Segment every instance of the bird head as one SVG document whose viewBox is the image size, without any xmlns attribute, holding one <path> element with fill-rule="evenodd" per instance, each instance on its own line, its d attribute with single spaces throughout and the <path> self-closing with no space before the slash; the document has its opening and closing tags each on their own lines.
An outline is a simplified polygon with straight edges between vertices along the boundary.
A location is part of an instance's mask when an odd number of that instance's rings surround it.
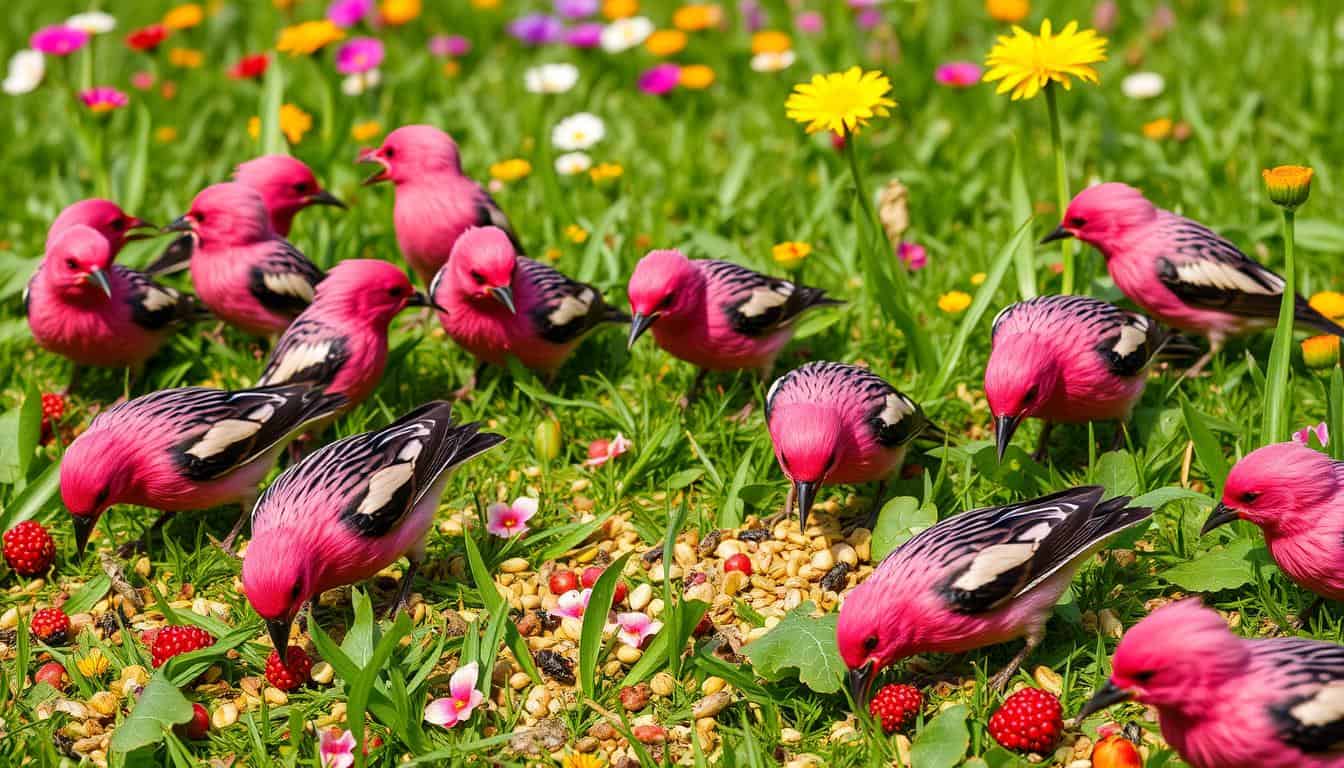
<svg viewBox="0 0 1344 768">
<path fill-rule="evenodd" d="M 134 480 L 134 473 L 127 459 L 130 454 L 127 445 L 120 442 L 121 436 L 109 431 L 92 428 L 73 440 L 62 459 L 59 472 L 60 490 L 63 503 L 72 517 L 76 536 L 77 552 L 82 555 L 91 533 L 99 518 L 109 507 L 126 499 Z"/>
<path fill-rule="evenodd" d="M 410 306 L 432 306 L 426 294 L 415 290 L 405 272 L 391 263 L 374 259 L 349 259 L 339 263 L 329 271 L 328 276 L 318 285 L 314 305 L 320 307 L 338 307 L 343 316 L 365 322 L 385 330 L 395 315 Z"/>
<path fill-rule="evenodd" d="M 1053 346 L 1035 334 L 1010 334 L 1001 333 L 995 336 L 985 375 L 985 392 L 995 423 L 999 459 L 1002 459 L 1013 434 L 1023 420 L 1036 415 L 1052 398 L 1062 383 L 1060 368 Z"/>
<path fill-rule="evenodd" d="M 894 595 L 886 588 L 880 571 L 849 592 L 841 605 L 837 627 L 837 641 L 840 654 L 849 671 L 849 686 L 855 702 L 866 709 L 872 686 L 879 672 L 892 664 L 916 653 L 916 632 L 921 622 L 906 617 L 915 597 Z"/>
<path fill-rule="evenodd" d="M 98 301 L 105 301 L 111 298 L 111 285 L 108 274 L 112 263 L 112 252 L 108 241 L 93 228 L 83 225 L 72 225 L 56 235 L 49 246 L 44 261 L 44 268 L 60 292 L 70 297 Z"/>
<path fill-rule="evenodd" d="M 1131 229 L 1145 225 L 1157 216 L 1158 209 L 1135 188 L 1121 183 L 1111 182 L 1096 185 L 1083 190 L 1070 202 L 1062 222 L 1042 243 L 1073 237 L 1103 249 L 1110 242 L 1127 234 Z"/>
<path fill-rule="evenodd" d="M 379 147 L 361 149 L 356 162 L 377 164 L 382 167 L 364 181 L 365 185 L 386 181 L 397 185 L 423 177 L 445 174 L 461 174 L 461 165 L 458 147 L 450 135 L 435 127 L 427 125 L 407 125 L 390 132 Z"/>
<path fill-rule="evenodd" d="M 513 290 L 513 278 L 517 265 L 518 255 L 507 233 L 496 226 L 470 228 L 460 235 L 454 244 L 448 261 L 436 276 L 430 287 L 430 297 L 439 304 L 446 304 L 448 299 L 445 293 L 450 291 L 465 300 L 501 306 L 510 313 L 516 312 Z"/>
<path fill-rule="evenodd" d="M 242 163 L 235 169 L 234 178 L 237 182 L 253 188 L 260 193 L 264 204 L 274 220 L 279 219 L 287 223 L 301 210 L 312 205 L 328 205 L 344 208 L 344 203 L 322 188 L 309 167 L 301 161 L 287 155 L 266 155 Z"/>
<path fill-rule="evenodd" d="M 1265 446 L 1247 455 L 1232 468 L 1224 485 L 1221 502 L 1216 506 L 1202 529 L 1202 534 L 1237 519 L 1245 519 L 1259 526 L 1283 534 L 1289 534 L 1312 525 L 1319 520 L 1321 503 L 1333 498 L 1336 492 L 1341 472 L 1329 456 L 1298 442 L 1286 442 Z"/>
<path fill-rule="evenodd" d="M 242 566 L 242 579 L 244 592 L 250 604 L 264 620 L 276 648 L 281 650 L 287 646 L 291 626 L 301 607 L 319 591 L 316 569 L 318 562 L 316 555 L 310 552 L 296 553 L 296 547 L 301 548 L 302 542 L 310 540 L 311 532 L 293 528 L 275 528 L 253 537 L 248 546 Z"/>
<path fill-rule="evenodd" d="M 841 452 L 844 426 L 834 406 L 820 403 L 800 402 L 777 406 L 771 410 L 769 421 L 770 433 L 780 467 L 793 484 L 801 529 L 806 529 L 806 522 L 818 489 L 842 459 Z"/>
<path fill-rule="evenodd" d="M 175 220 L 168 226 L 167 230 L 191 233 L 201 245 L 239 246 L 268 240 L 274 237 L 267 210 L 260 193 L 251 187 L 237 182 L 226 182 L 209 186 L 196 195 L 188 212 Z"/>
<path fill-rule="evenodd" d="M 108 241 L 113 258 L 127 242 L 150 236 L 144 231 L 154 229 L 153 225 L 139 218 L 127 214 L 115 203 L 109 200 L 93 198 L 79 201 L 65 208 L 52 223 L 48 231 L 47 240 L 48 248 L 60 233 L 75 225 L 82 225 L 94 229 Z"/>
<path fill-rule="evenodd" d="M 629 343 L 629 347 L 659 319 L 684 313 L 696 306 L 699 299 L 698 287 L 702 279 L 693 264 L 678 250 L 653 250 L 641 259 L 630 278 L 627 291 L 633 316 Z"/>
</svg>

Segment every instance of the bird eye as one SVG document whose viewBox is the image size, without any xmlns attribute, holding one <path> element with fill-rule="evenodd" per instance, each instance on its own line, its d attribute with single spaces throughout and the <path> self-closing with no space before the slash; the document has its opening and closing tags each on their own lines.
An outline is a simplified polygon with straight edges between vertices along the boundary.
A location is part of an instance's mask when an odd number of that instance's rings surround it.
<svg viewBox="0 0 1344 768">
<path fill-rule="evenodd" d="M 197 224 L 205 224 L 206 217 L 202 214 L 194 214 L 193 217 Z"/>
<path fill-rule="evenodd" d="M 1072 217 L 1069 221 L 1070 225 L 1076 228 L 1080 228 L 1086 225 L 1086 219 L 1082 217 Z"/>
<path fill-rule="evenodd" d="M 300 593 L 300 587 L 298 583 L 295 583 L 290 591 L 291 600 L 295 600 L 299 597 Z"/>
<path fill-rule="evenodd" d="M 669 309 L 675 298 L 673 294 L 668 294 L 658 304 L 656 310 L 663 311 Z"/>
<path fill-rule="evenodd" d="M 1241 495 L 1240 500 L 1245 503 L 1249 504 L 1253 503 L 1260 498 L 1261 494 L 1260 492 L 1246 492 Z"/>
<path fill-rule="evenodd" d="M 78 269 L 79 265 L 77 261 L 68 257 L 65 261 L 65 264 L 68 269 L 74 270 Z"/>
<path fill-rule="evenodd" d="M 119 231 L 124 229 L 126 225 L 125 219 L 115 219 L 111 225 L 113 229 Z"/>
<path fill-rule="evenodd" d="M 1036 386 L 1032 386 L 1025 394 L 1023 400 L 1024 403 L 1029 403 L 1034 402 L 1038 394 L 1038 390 Z"/>
<path fill-rule="evenodd" d="M 1146 683 L 1151 681 L 1155 674 L 1155 670 L 1144 670 L 1133 674 L 1132 676 L 1135 681 L 1141 683 Z"/>
<path fill-rule="evenodd" d="M 394 287 L 389 289 L 388 290 L 388 295 L 392 297 L 400 297 L 403 293 L 401 287 Z"/>
<path fill-rule="evenodd" d="M 864 650 L 867 652 L 871 652 L 876 649 L 878 642 L 877 636 L 873 635 L 866 638 L 863 643 Z"/>
<path fill-rule="evenodd" d="M 389 147 L 385 148 L 383 153 L 386 158 L 390 159 L 394 157 L 396 153 L 394 148 Z"/>
<path fill-rule="evenodd" d="M 293 185 L 293 190 L 298 193 L 303 194 L 307 192 L 307 184 L 302 182 Z"/>
<path fill-rule="evenodd" d="M 483 275 L 477 271 L 474 270 L 470 272 L 470 276 L 476 283 L 481 284 L 485 283 L 485 279 Z"/>
</svg>

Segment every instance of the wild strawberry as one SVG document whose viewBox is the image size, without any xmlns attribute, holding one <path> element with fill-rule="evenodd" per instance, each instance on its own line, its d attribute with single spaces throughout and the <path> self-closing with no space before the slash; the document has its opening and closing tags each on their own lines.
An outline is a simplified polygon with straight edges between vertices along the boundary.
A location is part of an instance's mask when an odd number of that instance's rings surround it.
<svg viewBox="0 0 1344 768">
<path fill-rule="evenodd" d="M 60 663 L 52 661 L 45 664 L 37 670 L 34 676 L 35 683 L 47 683 L 58 690 L 62 690 L 65 686 L 66 672 L 63 666 Z"/>
<path fill-rule="evenodd" d="M 49 645 L 63 645 L 68 638 L 70 626 L 69 618 L 61 608 L 45 608 L 33 614 L 30 624 L 30 631 L 35 638 Z"/>
<path fill-rule="evenodd" d="M 723 565 L 723 569 L 725 573 L 732 571 L 739 571 L 748 576 L 752 575 L 753 569 L 752 561 L 749 556 L 743 553 L 739 553 L 731 556 L 724 561 Z"/>
<path fill-rule="evenodd" d="M 194 626 L 166 626 L 159 630 L 154 639 L 151 647 L 153 667 L 157 668 L 174 656 L 208 647 L 214 644 L 215 638 L 204 630 Z"/>
<path fill-rule="evenodd" d="M 18 524 L 3 534 L 3 555 L 9 566 L 17 573 L 27 576 L 39 575 L 49 568 L 55 556 L 55 545 L 49 533 L 39 522 L 28 520 Z"/>
<path fill-rule="evenodd" d="M 60 422 L 64 415 L 66 403 L 64 396 L 56 393 L 42 393 L 41 398 L 41 421 L 40 425 L 41 435 L 41 442 L 45 443 L 50 439 L 54 425 Z"/>
<path fill-rule="evenodd" d="M 210 720 L 209 713 L 204 706 L 198 703 L 192 703 L 193 712 L 191 720 L 177 726 L 178 732 L 190 740 L 198 740 L 203 739 L 207 736 L 210 726 Z"/>
<path fill-rule="evenodd" d="M 548 584 L 550 592 L 555 595 L 561 595 L 569 591 L 577 589 L 579 583 L 578 578 L 572 570 L 556 570 L 551 574 Z"/>
<path fill-rule="evenodd" d="M 1007 749 L 1042 754 L 1050 752 L 1058 742 L 1063 729 L 1062 710 L 1059 700 L 1047 691 L 1034 688 L 1024 688 L 1008 697 L 1001 706 L 991 717 L 988 724 L 990 733 L 997 742 Z"/>
<path fill-rule="evenodd" d="M 880 689 L 869 704 L 870 712 L 880 723 L 885 732 L 890 733 L 907 727 L 913 723 L 923 706 L 923 695 L 918 688 L 905 684 L 889 684 Z"/>
<path fill-rule="evenodd" d="M 266 680 L 281 691 L 292 691 L 307 683 L 310 678 L 312 661 L 302 647 L 292 645 L 287 648 L 285 662 L 281 663 L 278 651 L 273 650 L 267 659 L 265 671 Z"/>
<path fill-rule="evenodd" d="M 1132 742 L 1120 735 L 1114 734 L 1104 738 L 1095 745 L 1091 755 L 1091 760 L 1094 768 L 1142 768 L 1143 759 L 1137 748 Z"/>
</svg>

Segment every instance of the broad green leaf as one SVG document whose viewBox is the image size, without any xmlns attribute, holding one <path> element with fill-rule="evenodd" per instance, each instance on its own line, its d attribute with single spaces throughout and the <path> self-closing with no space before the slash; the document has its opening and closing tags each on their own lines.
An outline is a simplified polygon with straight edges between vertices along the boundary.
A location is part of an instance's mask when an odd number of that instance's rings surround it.
<svg viewBox="0 0 1344 768">
<path fill-rule="evenodd" d="M 808 600 L 786 615 L 784 619 L 770 631 L 744 648 L 744 652 L 758 674 L 770 680 L 780 680 L 794 669 L 802 683 L 818 693 L 834 693 L 840 690 L 846 674 L 846 668 L 840 656 L 836 639 L 838 614 L 833 613 L 815 618 L 810 615 L 817 608 Z"/>
<path fill-rule="evenodd" d="M 1160 574 L 1163 579 L 1184 589 L 1196 592 L 1214 592 L 1242 587 L 1253 580 L 1255 564 L 1249 555 L 1254 545 L 1250 539 L 1239 539 L 1231 542 L 1223 549 L 1204 553 L 1190 560 L 1175 564 Z"/>
<path fill-rule="evenodd" d="M 1130 502 L 1130 506 L 1141 507 L 1149 507 L 1157 511 L 1169 504 L 1179 501 L 1194 501 L 1208 504 L 1212 503 L 1208 497 L 1194 491 L 1173 486 L 1166 486 L 1149 492 L 1136 497 Z"/>
<path fill-rule="evenodd" d="M 53 463 L 44 469 L 42 473 L 11 501 L 4 511 L 0 528 L 7 530 L 20 522 L 30 519 L 47 520 L 60 510 L 60 505 L 53 502 L 59 489 L 59 463 Z"/>
<path fill-rule="evenodd" d="M 606 567 L 593 585 L 582 623 L 579 650 L 579 682 L 584 695 L 589 698 L 594 698 L 598 666 L 598 657 L 603 644 L 602 637 L 611 608 L 617 583 L 621 579 L 624 566 L 632 553 L 626 553 Z"/>
<path fill-rule="evenodd" d="M 141 693 L 131 713 L 112 735 L 111 748 L 113 752 L 124 754 L 162 741 L 166 730 L 177 724 L 185 723 L 193 717 L 192 703 L 167 679 L 165 672 L 160 671 L 152 677 Z"/>
<path fill-rule="evenodd" d="M 873 562 L 880 562 L 886 555 L 921 531 L 937 523 L 937 511 L 930 506 L 922 506 L 917 498 L 904 496 L 891 499 L 884 504 L 878 516 L 871 542 Z"/>
<path fill-rule="evenodd" d="M 1195 410 L 1188 400 L 1182 399 L 1181 405 L 1186 425 L 1194 445 L 1195 454 L 1204 470 L 1209 476 L 1214 487 L 1220 490 L 1229 471 L 1228 461 L 1223 454 L 1221 445 L 1208 426 L 1209 418 Z"/>
<path fill-rule="evenodd" d="M 285 78 L 280 56 L 272 56 L 264 76 L 260 109 L 261 131 L 260 135 L 262 154 L 288 154 L 288 147 L 280 127 L 280 113 L 284 98 Z"/>
<path fill-rule="evenodd" d="M 921 768 L 954 768 L 962 764 L 970 743 L 970 735 L 967 725 L 968 708 L 964 705 L 954 705 L 936 715 L 918 734 L 911 745 L 910 762 Z"/>
<path fill-rule="evenodd" d="M 667 479 L 666 485 L 669 490 L 678 490 L 687 487 L 704 476 L 705 472 L 703 468 L 690 468 L 675 473 Z"/>
<path fill-rule="evenodd" d="M 1107 497 L 1132 495 L 1139 490 L 1139 479 L 1134 457 L 1126 451 L 1110 451 L 1099 457 L 1093 475 L 1093 480 L 1105 487 Z"/>
<path fill-rule="evenodd" d="M 40 438 L 40 428 L 42 411 L 40 391 L 35 386 L 29 385 L 19 411 L 18 434 L 18 473 L 20 482 L 27 480 L 29 470 L 35 457 Z"/>
</svg>

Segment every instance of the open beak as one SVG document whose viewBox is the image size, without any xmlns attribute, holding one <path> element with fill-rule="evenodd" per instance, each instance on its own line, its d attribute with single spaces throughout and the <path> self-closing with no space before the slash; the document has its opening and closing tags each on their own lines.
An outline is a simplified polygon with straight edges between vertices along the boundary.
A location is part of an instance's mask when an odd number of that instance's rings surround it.
<svg viewBox="0 0 1344 768">
<path fill-rule="evenodd" d="M 98 519 L 96 515 L 83 516 L 79 515 L 72 515 L 73 526 L 75 533 L 77 559 L 81 559 L 86 548 L 89 539 Z"/>
<path fill-rule="evenodd" d="M 1097 712 L 1119 703 L 1133 699 L 1133 693 L 1117 686 L 1112 682 L 1108 680 L 1104 686 L 1094 694 L 1092 698 L 1082 707 L 1075 719 L 1078 722 Z"/>
<path fill-rule="evenodd" d="M 818 490 L 818 483 L 808 482 L 794 482 L 796 504 L 798 512 L 800 530 L 806 530 L 806 524 Z"/>
<path fill-rule="evenodd" d="M 380 150 L 375 148 L 361 149 L 357 157 L 357 163 L 378 163 L 381 167 L 362 182 L 362 185 L 366 186 L 389 180 L 387 164 L 380 154 Z"/>
<path fill-rule="evenodd" d="M 512 290 L 507 286 L 497 286 L 489 289 L 489 293 L 498 301 L 506 307 L 511 314 L 516 314 L 516 309 L 513 298 Z"/>
<path fill-rule="evenodd" d="M 632 349 L 637 340 L 651 327 L 658 317 L 657 313 L 646 315 L 635 313 L 631 320 L 631 327 L 626 349 Z"/>
<path fill-rule="evenodd" d="M 163 228 L 163 232 L 194 232 L 194 226 L 191 220 L 185 215 L 176 218 L 169 224 Z"/>
<path fill-rule="evenodd" d="M 267 629 L 274 647 L 283 659 L 284 658 L 288 647 L 292 620 L 276 619 L 266 620 Z"/>
<path fill-rule="evenodd" d="M 856 704 L 866 710 L 871 690 L 875 677 L 875 661 L 870 659 L 858 668 L 850 670 L 848 674 L 850 692 Z"/>
<path fill-rule="evenodd" d="M 347 205 L 328 191 L 322 190 L 317 193 L 312 195 L 307 198 L 306 203 L 310 205 L 324 205 L 336 207 L 342 209 L 346 209 Z"/>
<path fill-rule="evenodd" d="M 1220 502 L 1213 509 L 1200 531 L 1201 536 L 1207 534 L 1211 531 L 1221 526 L 1239 519 L 1239 512 Z"/>
<path fill-rule="evenodd" d="M 408 301 L 408 306 L 427 307 L 439 312 L 445 312 L 446 310 L 435 302 L 430 296 L 423 292 L 417 291 L 413 293 Z"/>
<path fill-rule="evenodd" d="M 1022 418 L 1006 415 L 998 418 L 995 426 L 997 458 L 1001 463 L 1011 440 L 1011 437 L 1020 424 Z"/>
<path fill-rule="evenodd" d="M 1056 241 L 1070 238 L 1075 236 L 1066 230 L 1062 224 L 1054 230 L 1040 241 L 1040 244 L 1047 244 Z"/>
<path fill-rule="evenodd" d="M 102 269 L 94 268 L 84 275 L 84 280 L 97 285 L 109 299 L 111 298 L 112 290 L 106 273 Z"/>
<path fill-rule="evenodd" d="M 127 222 L 124 240 L 128 242 L 151 238 L 159 233 L 159 227 L 149 222 L 135 217 L 130 217 Z"/>
</svg>

